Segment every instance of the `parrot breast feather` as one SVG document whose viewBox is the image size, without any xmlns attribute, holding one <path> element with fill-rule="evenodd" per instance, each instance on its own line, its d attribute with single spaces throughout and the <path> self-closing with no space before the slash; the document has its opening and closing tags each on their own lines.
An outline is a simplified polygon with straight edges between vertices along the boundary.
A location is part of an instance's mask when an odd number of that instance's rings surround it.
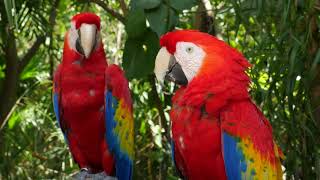
<svg viewBox="0 0 320 180">
<path fill-rule="evenodd" d="M 133 138 L 133 116 L 132 103 L 128 86 L 128 81 L 126 80 L 122 71 L 119 67 L 115 65 L 110 65 L 106 70 L 106 75 L 105 73 L 106 81 L 105 102 L 105 106 L 106 136 L 106 140 L 110 151 L 114 154 L 115 158 L 116 168 L 116 175 L 119 180 L 126 179 L 131 179 L 132 175 L 133 158 L 134 154 L 133 145 L 134 145 Z"/>
</svg>

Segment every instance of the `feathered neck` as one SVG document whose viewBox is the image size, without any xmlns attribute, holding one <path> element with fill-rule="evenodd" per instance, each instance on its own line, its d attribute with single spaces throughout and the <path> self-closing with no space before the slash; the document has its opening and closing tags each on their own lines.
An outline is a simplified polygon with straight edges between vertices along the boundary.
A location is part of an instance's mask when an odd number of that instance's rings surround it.
<svg viewBox="0 0 320 180">
<path fill-rule="evenodd" d="M 183 106 L 187 106 L 197 108 L 203 108 L 203 106 L 208 114 L 213 113 L 215 114 L 229 102 L 232 101 L 247 99 L 249 98 L 248 88 L 250 81 L 250 79 L 246 73 L 244 68 L 229 68 L 228 70 L 215 74 L 202 74 L 201 76 L 197 76 L 186 86 L 182 87 L 178 90 L 173 98 L 174 103 Z"/>
</svg>

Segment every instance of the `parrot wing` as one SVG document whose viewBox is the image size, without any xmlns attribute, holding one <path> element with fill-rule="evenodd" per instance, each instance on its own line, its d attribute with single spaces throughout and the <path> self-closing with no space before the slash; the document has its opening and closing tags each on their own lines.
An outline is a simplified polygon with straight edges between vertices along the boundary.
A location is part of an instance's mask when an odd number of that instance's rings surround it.
<svg viewBox="0 0 320 180">
<path fill-rule="evenodd" d="M 180 156 L 181 155 L 177 152 L 176 151 L 175 147 L 174 142 L 175 141 L 171 140 L 171 146 L 172 160 L 174 164 L 175 169 L 180 178 L 184 179 L 183 178 L 183 176 L 177 165 L 176 158 L 176 156 Z"/>
<path fill-rule="evenodd" d="M 134 155 L 133 124 L 134 123 L 133 116 L 132 102 L 128 86 L 128 82 L 125 77 L 123 72 L 118 66 L 114 65 L 110 65 L 106 70 L 105 79 L 106 79 L 105 102 L 105 113 L 106 135 L 106 139 L 109 150 L 111 152 L 114 154 L 116 166 L 116 175 L 119 180 L 126 180 L 132 178 L 133 158 Z"/>
<path fill-rule="evenodd" d="M 274 179 L 282 179 L 282 173 L 280 159 L 281 157 L 280 150 L 274 142 L 272 138 L 272 131 L 271 126 L 268 121 L 261 112 L 251 101 L 247 101 L 247 102 L 232 106 L 224 112 L 221 118 L 221 133 L 223 154 L 226 172 L 228 179 L 238 180 L 243 179 L 259 179 L 263 180 Z"/>
<path fill-rule="evenodd" d="M 61 72 L 60 70 L 61 66 L 58 66 L 57 70 L 55 72 L 53 82 L 53 104 L 54 110 L 56 117 L 58 125 L 62 131 L 64 136 L 64 138 L 68 145 L 67 133 L 68 131 L 65 127 L 63 121 L 62 115 L 62 111 L 60 105 L 61 96 L 60 93 L 61 88 L 60 85 L 60 77 Z"/>
</svg>

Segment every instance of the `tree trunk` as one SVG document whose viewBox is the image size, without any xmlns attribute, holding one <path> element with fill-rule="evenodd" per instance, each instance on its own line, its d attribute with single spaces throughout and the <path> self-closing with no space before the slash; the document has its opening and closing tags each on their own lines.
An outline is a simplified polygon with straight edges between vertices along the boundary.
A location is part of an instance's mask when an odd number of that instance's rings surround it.
<svg viewBox="0 0 320 180">
<path fill-rule="evenodd" d="M 10 111 L 15 102 L 17 94 L 19 74 L 18 73 L 18 58 L 17 54 L 16 43 L 13 31 L 10 27 L 7 27 L 7 37 L 6 41 L 7 43 L 5 47 L 5 58 L 6 62 L 5 77 L 1 94 L 0 115 L 0 125 L 2 125 L 6 117 Z"/>
<path fill-rule="evenodd" d="M 315 75 L 313 80 L 311 84 L 311 100 L 313 112 L 313 114 L 319 128 L 320 128 L 320 68 L 319 61 L 312 70 L 314 70 Z M 309 47 L 309 52 L 310 56 L 312 59 L 314 61 L 319 50 L 320 46 L 320 38 L 319 29 L 317 25 L 317 13 L 316 6 L 320 6 L 320 0 L 317 0 L 314 5 L 315 6 L 314 11 L 311 15 L 310 18 L 311 39 Z"/>
<path fill-rule="evenodd" d="M 194 27 L 202 32 L 204 32 L 208 33 L 212 35 L 216 35 L 216 33 L 214 25 L 214 19 L 213 8 L 209 0 L 200 0 L 198 4 L 198 8 L 196 13 L 195 16 L 195 20 Z"/>
<path fill-rule="evenodd" d="M 313 116 L 317 124 L 318 129 L 320 129 L 320 66 L 318 61 L 317 64 L 314 64 L 316 59 L 317 54 L 320 50 L 320 40 L 319 27 L 317 24 L 318 9 L 316 9 L 320 7 L 320 0 L 316 0 L 314 5 L 314 9 L 310 16 L 310 24 L 311 35 L 310 33 L 311 38 L 309 46 L 309 54 L 311 58 L 312 62 L 312 66 L 310 70 L 314 72 L 314 78 L 311 83 L 311 103 L 313 112 Z M 315 164 L 316 180 L 320 180 L 320 157 L 318 156 L 319 157 L 315 157 Z M 318 146 L 320 142 L 319 138 L 316 143 Z"/>
</svg>

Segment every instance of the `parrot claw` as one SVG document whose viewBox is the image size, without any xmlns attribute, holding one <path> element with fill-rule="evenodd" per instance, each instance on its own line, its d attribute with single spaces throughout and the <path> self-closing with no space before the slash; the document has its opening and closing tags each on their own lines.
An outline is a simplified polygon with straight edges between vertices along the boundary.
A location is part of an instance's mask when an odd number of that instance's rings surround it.
<svg viewBox="0 0 320 180">
<path fill-rule="evenodd" d="M 81 167 L 80 172 L 89 172 L 89 169 L 87 168 L 82 168 Z"/>
</svg>

